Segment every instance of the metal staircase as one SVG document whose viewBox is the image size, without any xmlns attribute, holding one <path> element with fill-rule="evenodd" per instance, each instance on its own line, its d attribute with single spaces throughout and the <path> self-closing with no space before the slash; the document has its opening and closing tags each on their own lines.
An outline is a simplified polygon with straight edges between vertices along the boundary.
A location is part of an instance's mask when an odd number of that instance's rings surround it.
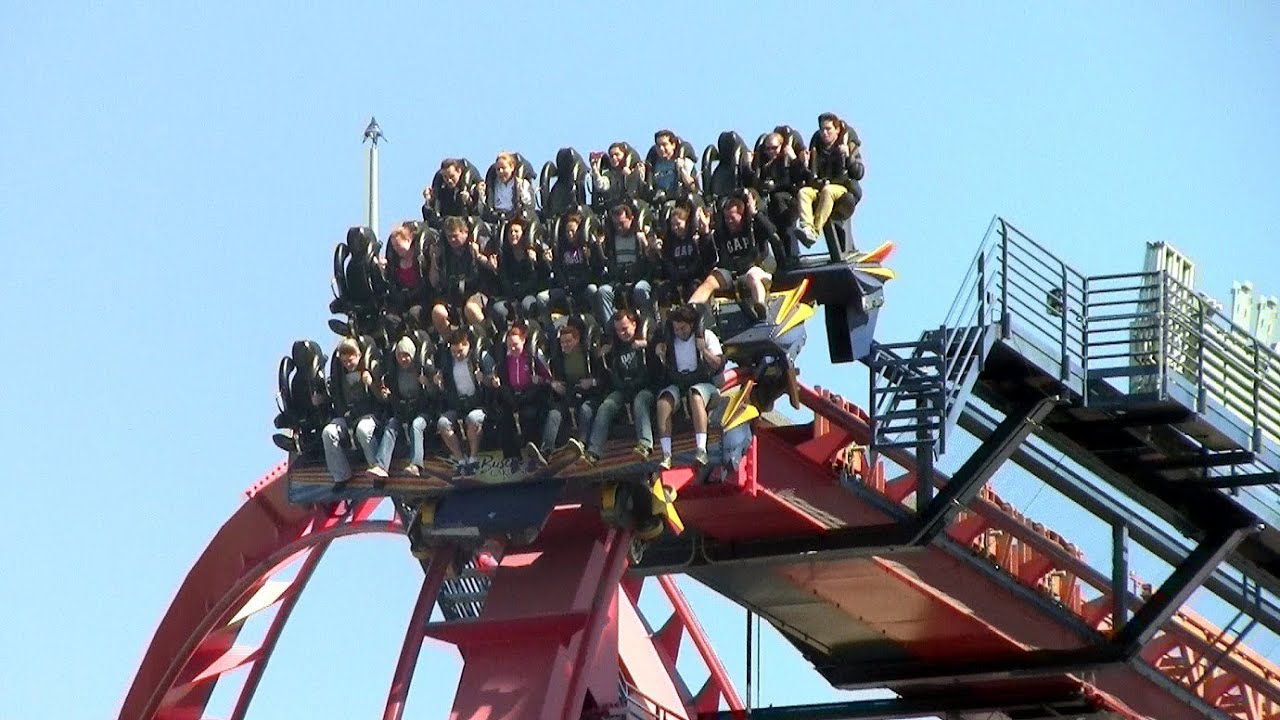
<svg viewBox="0 0 1280 720">
<path fill-rule="evenodd" d="M 872 453 L 888 449 L 912 449 L 919 458 L 935 460 L 946 452 L 948 434 L 956 427 L 984 365 L 984 361 L 998 337 L 1000 329 L 989 311 L 991 290 L 998 286 L 999 275 L 987 270 L 998 265 L 999 244 L 984 241 L 983 249 L 974 257 L 961 288 L 941 327 L 923 332 L 918 342 L 875 344 L 867 363 L 871 369 Z"/>
</svg>

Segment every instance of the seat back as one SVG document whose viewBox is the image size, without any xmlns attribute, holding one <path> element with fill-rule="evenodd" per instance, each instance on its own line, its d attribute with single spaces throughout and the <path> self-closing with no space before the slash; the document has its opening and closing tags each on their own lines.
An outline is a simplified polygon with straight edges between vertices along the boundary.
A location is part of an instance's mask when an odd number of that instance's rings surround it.
<svg viewBox="0 0 1280 720">
<path fill-rule="evenodd" d="M 735 131 L 725 131 L 719 135 L 716 145 L 709 146 L 704 150 L 702 158 L 702 169 L 704 184 L 704 195 L 708 200 L 725 196 L 734 190 L 745 187 L 749 169 L 746 146 L 741 136 Z"/>
<path fill-rule="evenodd" d="M 345 241 L 336 245 L 333 256 L 333 287 L 336 300 L 330 305 L 333 312 L 346 314 L 361 322 L 375 321 L 379 313 L 379 300 L 386 291 L 382 274 L 374 260 L 381 246 L 371 229 L 367 227 L 354 227 L 349 229 Z"/>
<path fill-rule="evenodd" d="M 571 147 L 559 149 L 554 164 L 550 162 L 544 164 L 540 181 L 540 194 L 544 217 L 549 219 L 558 218 L 575 205 L 585 205 L 587 200 L 586 178 L 587 174 L 586 164 L 577 150 Z"/>
</svg>

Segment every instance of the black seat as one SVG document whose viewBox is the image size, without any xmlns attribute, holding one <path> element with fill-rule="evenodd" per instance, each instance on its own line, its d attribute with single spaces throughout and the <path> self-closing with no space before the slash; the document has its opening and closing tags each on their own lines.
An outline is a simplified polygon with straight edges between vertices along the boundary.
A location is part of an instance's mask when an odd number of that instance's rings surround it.
<svg viewBox="0 0 1280 720">
<path fill-rule="evenodd" d="M 317 342 L 307 340 L 294 341 L 290 354 L 281 359 L 278 369 L 278 414 L 274 420 L 275 428 L 287 431 L 273 436 L 275 444 L 286 451 L 308 455 L 317 453 L 319 436 L 331 415 L 324 374 L 325 354 Z"/>
<path fill-rule="evenodd" d="M 575 148 L 568 147 L 559 149 L 554 163 L 548 162 L 544 164 L 540 181 L 540 195 L 544 218 L 550 222 L 557 219 L 574 206 L 587 204 L 587 165 Z"/>
<path fill-rule="evenodd" d="M 386 288 L 383 275 L 375 260 L 381 245 L 369 227 L 354 227 L 349 229 L 345 241 L 336 245 L 333 256 L 333 272 L 332 285 L 335 298 L 330 304 L 330 311 L 336 314 L 346 314 L 355 332 L 373 332 L 379 325 L 382 301 Z"/>
<path fill-rule="evenodd" d="M 744 140 L 736 131 L 725 131 L 719 135 L 716 145 L 710 145 L 704 149 L 702 157 L 703 192 L 708 201 L 712 199 L 725 197 L 734 191 L 745 187 L 750 170 L 748 162 L 748 153 Z"/>
</svg>

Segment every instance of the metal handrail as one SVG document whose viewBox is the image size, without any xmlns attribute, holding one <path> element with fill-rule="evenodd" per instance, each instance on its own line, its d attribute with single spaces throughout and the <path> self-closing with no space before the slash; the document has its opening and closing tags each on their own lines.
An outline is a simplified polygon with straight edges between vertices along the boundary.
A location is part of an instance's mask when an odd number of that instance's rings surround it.
<svg viewBox="0 0 1280 720">
<path fill-rule="evenodd" d="M 1209 402 L 1217 403 L 1246 422 L 1254 436 L 1254 451 L 1266 439 L 1280 443 L 1280 355 L 1206 304 L 1195 291 L 1164 272 L 1134 272 L 1084 276 L 1001 217 L 993 219 L 941 327 L 945 413 L 950 413 L 955 396 L 953 385 L 961 381 L 974 353 L 982 352 L 977 338 L 964 335 L 964 328 L 999 322 L 1004 338 L 1014 331 L 1040 344 L 1059 360 L 1063 381 L 1076 374 L 1086 379 L 1117 378 L 1121 392 L 1167 397 L 1169 380 L 1190 381 L 1202 411 Z M 891 390 L 881 396 L 884 408 L 896 402 Z"/>
</svg>

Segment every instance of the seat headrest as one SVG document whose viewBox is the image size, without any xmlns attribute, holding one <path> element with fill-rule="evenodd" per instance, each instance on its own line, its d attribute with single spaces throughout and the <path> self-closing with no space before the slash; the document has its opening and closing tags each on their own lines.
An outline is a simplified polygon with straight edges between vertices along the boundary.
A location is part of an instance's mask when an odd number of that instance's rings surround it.
<svg viewBox="0 0 1280 720">
<path fill-rule="evenodd" d="M 578 151 L 571 147 L 564 147 L 557 152 L 555 164 L 557 179 L 574 179 L 580 177 L 585 166 L 582 157 Z"/>
<path fill-rule="evenodd" d="M 347 233 L 346 242 L 348 248 L 353 256 L 360 257 L 372 255 L 378 245 L 378 241 L 372 229 L 368 227 L 360 226 L 350 228 Z"/>
<path fill-rule="evenodd" d="M 717 143 L 717 147 L 720 161 L 724 162 L 734 157 L 736 151 L 746 146 L 741 136 L 735 131 L 724 131 L 718 136 Z"/>
</svg>

